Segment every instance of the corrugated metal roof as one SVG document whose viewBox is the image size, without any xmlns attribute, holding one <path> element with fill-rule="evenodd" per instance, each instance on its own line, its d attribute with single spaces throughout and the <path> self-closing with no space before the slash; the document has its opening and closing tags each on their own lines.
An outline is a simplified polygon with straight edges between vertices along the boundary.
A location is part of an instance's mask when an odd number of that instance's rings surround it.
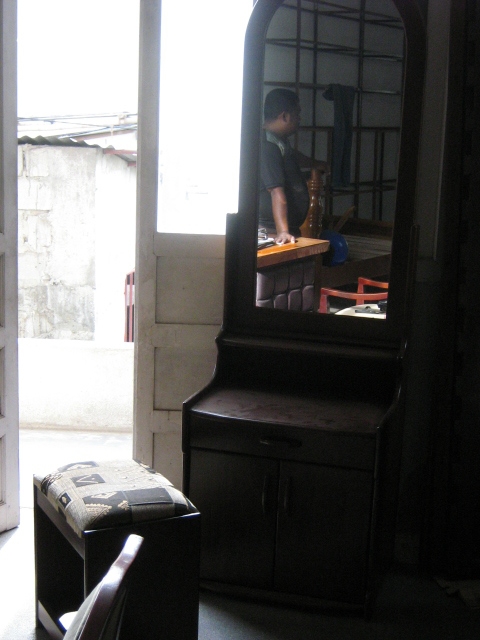
<svg viewBox="0 0 480 640">
<path fill-rule="evenodd" d="M 26 135 L 18 138 L 18 145 L 27 144 L 35 145 L 54 146 L 65 146 L 74 147 L 78 146 L 85 147 L 99 147 L 99 145 L 89 144 L 84 141 L 77 141 L 68 137 L 48 136 L 37 136 L 33 138 Z"/>
<path fill-rule="evenodd" d="M 91 144 L 83 140 L 75 140 L 70 137 L 48 136 L 40 136 L 40 135 L 33 138 L 29 136 L 23 136 L 18 139 L 18 145 L 49 146 L 78 147 L 97 148 L 101 148 L 104 153 L 111 155 L 117 155 L 127 162 L 131 166 L 136 166 L 137 153 L 136 150 L 118 150 L 111 146 L 105 148 L 97 144 Z"/>
<path fill-rule="evenodd" d="M 136 165 L 136 148 L 137 114 L 127 112 L 113 113 L 20 117 L 18 117 L 18 144 L 56 146 L 102 148 L 105 153 L 118 155 L 130 165 Z"/>
</svg>

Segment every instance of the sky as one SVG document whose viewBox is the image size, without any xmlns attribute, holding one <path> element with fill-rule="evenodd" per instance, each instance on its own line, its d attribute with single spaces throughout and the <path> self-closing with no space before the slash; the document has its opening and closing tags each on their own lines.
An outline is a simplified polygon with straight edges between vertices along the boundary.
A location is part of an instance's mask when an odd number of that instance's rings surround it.
<svg viewBox="0 0 480 640">
<path fill-rule="evenodd" d="M 244 35 L 253 0 L 162 0 L 162 60 L 160 104 L 160 196 L 159 230 L 173 232 L 224 233 L 225 213 L 238 211 L 238 176 Z M 139 0 L 18 0 L 18 115 L 22 118 L 49 116 L 138 113 L 138 86 Z"/>
<path fill-rule="evenodd" d="M 137 113 L 139 0 L 18 0 L 18 115 L 22 117 L 128 112 Z"/>
<path fill-rule="evenodd" d="M 225 233 L 225 214 L 238 212 L 238 191 L 244 36 L 253 0 L 163 0 L 162 13 L 160 119 L 159 232 Z"/>
</svg>

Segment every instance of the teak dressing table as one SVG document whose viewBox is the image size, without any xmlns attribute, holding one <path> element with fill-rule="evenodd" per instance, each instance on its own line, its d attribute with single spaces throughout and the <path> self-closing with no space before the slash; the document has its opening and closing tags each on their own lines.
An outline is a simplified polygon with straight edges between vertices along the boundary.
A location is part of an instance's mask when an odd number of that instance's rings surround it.
<svg viewBox="0 0 480 640">
<path fill-rule="evenodd" d="M 414 222 L 415 181 L 425 54 L 424 21 L 415 1 L 395 0 L 392 5 L 402 19 L 410 51 L 404 62 L 404 94 L 387 317 L 383 320 L 259 308 L 256 304 L 258 161 L 263 102 L 265 39 L 270 24 L 290 2 L 257 0 L 246 34 L 239 213 L 227 216 L 224 323 L 217 339 L 218 357 L 213 380 L 183 404 L 184 491 L 202 514 L 201 581 L 208 588 L 282 602 L 320 607 L 327 603 L 369 611 L 376 567 L 392 561 L 402 430 L 403 378 L 416 242 Z"/>
</svg>

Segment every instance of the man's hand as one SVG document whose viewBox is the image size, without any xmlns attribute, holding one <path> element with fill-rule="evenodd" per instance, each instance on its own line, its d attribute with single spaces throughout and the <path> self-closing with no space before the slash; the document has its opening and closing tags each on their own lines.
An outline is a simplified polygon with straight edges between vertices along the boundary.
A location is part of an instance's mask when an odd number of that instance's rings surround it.
<svg viewBox="0 0 480 640">
<path fill-rule="evenodd" d="M 283 245 L 289 243 L 295 243 L 296 239 L 294 236 L 287 232 L 282 232 L 278 234 L 277 234 L 275 238 L 275 243 L 279 245 Z"/>
</svg>

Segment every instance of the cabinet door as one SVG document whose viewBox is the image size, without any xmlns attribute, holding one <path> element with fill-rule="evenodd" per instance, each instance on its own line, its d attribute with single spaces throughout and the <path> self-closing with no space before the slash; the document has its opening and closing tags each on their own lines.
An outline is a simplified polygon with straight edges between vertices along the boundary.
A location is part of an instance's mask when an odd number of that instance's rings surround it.
<svg viewBox="0 0 480 640">
<path fill-rule="evenodd" d="M 275 579 L 275 588 L 281 591 L 352 603 L 363 604 L 365 596 L 367 563 L 372 504 L 373 472 L 295 463 L 282 463 L 280 476 L 278 522 Z"/>
<path fill-rule="evenodd" d="M 278 462 L 228 453 L 191 449 L 191 456 L 189 497 L 201 513 L 202 544 L 201 549 L 201 579 L 264 588 L 272 588 L 278 483 Z"/>
</svg>

